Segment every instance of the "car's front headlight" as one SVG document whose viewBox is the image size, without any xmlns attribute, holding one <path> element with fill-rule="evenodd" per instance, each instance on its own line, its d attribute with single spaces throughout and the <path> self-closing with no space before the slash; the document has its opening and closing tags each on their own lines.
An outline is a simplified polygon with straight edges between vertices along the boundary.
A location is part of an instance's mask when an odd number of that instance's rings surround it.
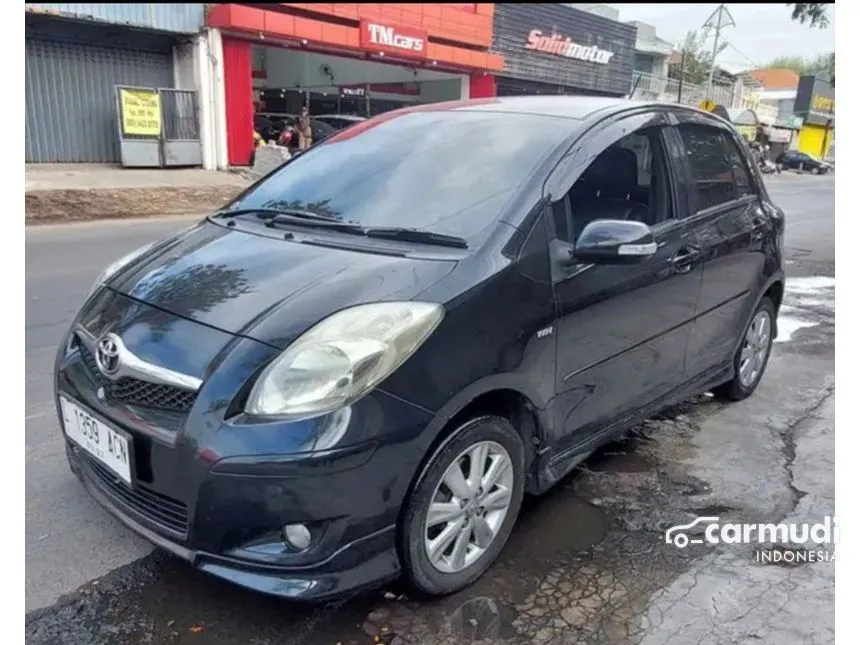
<svg viewBox="0 0 860 645">
<path fill-rule="evenodd" d="M 355 306 L 335 313 L 317 324 L 301 336 L 261 373 L 251 391 L 245 407 L 246 413 L 257 416 L 272 416 L 292 418 L 305 418 L 328 413 L 353 403 L 392 373 L 421 346 L 442 320 L 445 310 L 438 304 L 415 302 L 387 302 Z"/>
<path fill-rule="evenodd" d="M 104 269 L 98 277 L 91 288 L 86 298 L 89 298 L 98 289 L 104 284 L 115 274 L 125 266 L 139 257 L 151 249 L 157 242 L 152 242 L 129 253 L 113 262 Z"/>
</svg>

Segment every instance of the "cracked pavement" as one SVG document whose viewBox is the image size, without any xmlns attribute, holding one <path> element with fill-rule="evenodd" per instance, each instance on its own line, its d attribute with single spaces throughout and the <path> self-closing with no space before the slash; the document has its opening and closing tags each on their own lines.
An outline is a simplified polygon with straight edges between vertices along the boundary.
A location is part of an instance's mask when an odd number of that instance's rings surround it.
<svg viewBox="0 0 860 645">
<path fill-rule="evenodd" d="M 682 549 L 664 542 L 665 529 L 704 516 L 718 516 L 721 522 L 819 522 L 834 514 L 834 378 L 833 177 L 785 176 L 767 179 L 772 196 L 787 210 L 787 269 L 790 278 L 785 297 L 785 325 L 757 394 L 731 406 L 701 395 L 634 428 L 623 440 L 606 447 L 541 499 L 527 499 L 511 539 L 495 566 L 473 586 L 447 598 L 430 601 L 413 598 L 397 584 L 323 606 L 296 605 L 250 593 L 210 577 L 136 539 L 91 501 L 49 446 L 58 445 L 56 420 L 48 413 L 52 334 L 58 336 L 103 259 L 94 254 L 92 276 L 66 272 L 56 248 L 62 234 L 82 245 L 122 235 L 130 247 L 187 223 L 175 221 L 109 228 L 105 225 L 27 232 L 27 298 L 27 349 L 27 643 L 67 645 L 194 643 L 261 645 L 465 644 L 502 645 L 643 644 L 813 644 L 834 642 L 834 562 L 819 562 L 790 566 L 757 564 L 753 544 L 692 544 Z"/>
</svg>

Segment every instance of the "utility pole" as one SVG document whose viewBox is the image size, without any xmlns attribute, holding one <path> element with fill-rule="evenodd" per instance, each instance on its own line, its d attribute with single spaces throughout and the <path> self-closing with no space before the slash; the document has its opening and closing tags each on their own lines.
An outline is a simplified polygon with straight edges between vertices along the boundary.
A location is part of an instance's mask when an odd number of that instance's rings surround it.
<svg viewBox="0 0 860 645">
<path fill-rule="evenodd" d="M 706 29 L 711 28 L 715 30 L 711 61 L 708 80 L 706 98 L 710 99 L 712 90 L 713 80 L 716 64 L 715 60 L 719 43 L 719 38 L 720 32 L 723 26 L 736 26 L 732 17 L 722 2 L 717 9 L 702 26 Z M 723 23 L 723 16 L 727 17 L 727 21 Z"/>
</svg>

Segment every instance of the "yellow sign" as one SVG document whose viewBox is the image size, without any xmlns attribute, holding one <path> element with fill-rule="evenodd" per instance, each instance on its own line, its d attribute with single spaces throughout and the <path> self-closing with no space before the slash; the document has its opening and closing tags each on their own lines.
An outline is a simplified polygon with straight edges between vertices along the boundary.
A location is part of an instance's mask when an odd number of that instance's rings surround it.
<svg viewBox="0 0 860 645">
<path fill-rule="evenodd" d="M 748 140 L 753 141 L 756 139 L 757 130 L 756 126 L 744 125 L 736 125 L 735 127 L 740 134 Z"/>
<path fill-rule="evenodd" d="M 134 135 L 159 136 L 161 132 L 161 115 L 160 96 L 156 90 L 135 90 L 120 88 L 120 103 L 123 134 Z"/>
<path fill-rule="evenodd" d="M 707 99 L 703 99 L 699 104 L 699 108 L 705 111 L 709 112 L 713 112 L 717 105 L 712 101 Z"/>
<path fill-rule="evenodd" d="M 820 96 L 814 96 L 812 102 L 812 107 L 814 111 L 817 111 L 831 113 L 835 112 L 835 101 L 829 98 Z"/>
</svg>

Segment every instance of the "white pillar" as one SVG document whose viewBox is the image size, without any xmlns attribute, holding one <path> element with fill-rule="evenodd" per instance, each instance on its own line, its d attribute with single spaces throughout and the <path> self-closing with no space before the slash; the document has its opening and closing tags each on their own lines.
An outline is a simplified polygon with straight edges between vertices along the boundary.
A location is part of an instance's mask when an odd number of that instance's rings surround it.
<svg viewBox="0 0 860 645">
<path fill-rule="evenodd" d="M 470 98 L 470 77 L 467 75 L 460 75 L 460 100 L 466 100 Z"/>
<path fill-rule="evenodd" d="M 206 43 L 206 55 L 201 57 L 200 66 L 206 68 L 202 76 L 208 78 L 208 86 L 206 91 L 210 123 L 208 129 L 211 140 L 211 149 L 210 162 L 212 169 L 222 170 L 228 168 L 226 113 L 226 100 L 224 78 L 224 66 L 221 31 L 217 29 L 207 29 L 202 37 Z"/>
</svg>

